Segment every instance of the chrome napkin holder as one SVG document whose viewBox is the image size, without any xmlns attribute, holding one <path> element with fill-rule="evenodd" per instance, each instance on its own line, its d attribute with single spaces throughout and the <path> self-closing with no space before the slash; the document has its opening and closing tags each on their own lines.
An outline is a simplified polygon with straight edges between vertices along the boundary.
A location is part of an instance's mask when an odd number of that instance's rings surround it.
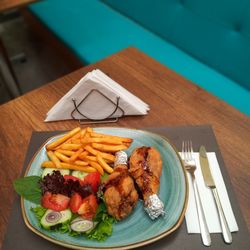
<svg viewBox="0 0 250 250">
<path fill-rule="evenodd" d="M 74 98 L 72 98 L 72 101 L 74 108 L 71 113 L 71 115 L 72 119 L 77 120 L 78 120 L 81 125 L 92 124 L 110 123 L 114 123 L 118 121 L 120 117 L 124 117 L 125 112 L 124 111 L 119 105 L 120 97 L 116 97 L 116 103 L 112 101 L 112 100 L 97 89 L 92 89 L 77 105 L 77 100 Z M 103 97 L 111 104 L 112 104 L 113 108 L 110 112 L 103 117 L 96 118 L 90 117 L 91 116 L 84 114 L 82 110 L 81 112 L 79 109 L 85 102 L 86 104 L 87 99 L 91 97 L 95 92 L 99 94 Z M 117 117 L 113 118 L 110 118 L 119 110 L 121 114 L 121 115 Z M 85 119 L 80 119 L 75 117 L 75 113 L 76 113 L 83 117 Z"/>
</svg>

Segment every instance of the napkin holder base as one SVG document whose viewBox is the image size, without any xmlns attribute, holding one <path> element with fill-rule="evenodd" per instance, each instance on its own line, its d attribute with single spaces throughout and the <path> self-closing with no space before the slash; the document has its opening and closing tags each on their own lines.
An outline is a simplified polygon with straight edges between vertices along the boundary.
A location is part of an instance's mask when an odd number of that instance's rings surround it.
<svg viewBox="0 0 250 250">
<path fill-rule="evenodd" d="M 77 105 L 76 100 L 75 98 L 72 98 L 72 100 L 74 108 L 71 113 L 71 115 L 72 119 L 77 120 L 78 120 L 81 125 L 92 124 L 111 123 L 117 123 L 120 117 L 124 117 L 125 112 L 124 111 L 119 105 L 120 97 L 116 97 L 116 103 L 112 101 L 112 100 L 97 89 L 92 89 Z M 83 112 L 79 110 L 79 106 L 85 103 L 88 97 L 89 98 L 95 92 L 96 92 L 106 99 L 106 100 L 110 102 L 114 108 L 110 112 L 109 114 L 105 115 L 105 117 L 101 118 L 91 118 L 89 115 L 83 114 Z M 119 109 L 121 113 L 121 114 L 119 117 L 111 118 Z M 80 115 L 83 119 L 76 118 L 74 115 L 75 112 Z"/>
</svg>

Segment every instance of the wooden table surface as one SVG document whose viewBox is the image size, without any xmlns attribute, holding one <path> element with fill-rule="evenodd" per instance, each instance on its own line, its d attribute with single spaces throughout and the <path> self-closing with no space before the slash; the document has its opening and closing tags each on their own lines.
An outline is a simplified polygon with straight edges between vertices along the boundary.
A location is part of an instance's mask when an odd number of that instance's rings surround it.
<svg viewBox="0 0 250 250">
<path fill-rule="evenodd" d="M 130 91 L 149 104 L 151 109 L 147 116 L 122 118 L 115 126 L 139 128 L 144 127 L 211 124 L 215 133 L 219 145 L 237 197 L 245 219 L 250 229 L 250 211 L 249 207 L 250 195 L 250 118 L 205 91 L 134 48 L 128 48 L 97 63 L 80 69 L 53 82 L 0 106 L 0 160 L 1 164 L 0 187 L 0 242 L 2 242 L 7 224 L 14 195 L 12 184 L 13 180 L 20 176 L 23 167 L 23 163 L 32 131 L 67 130 L 78 126 L 78 121 L 69 121 L 45 123 L 43 121 L 47 113 L 54 104 L 76 84 L 83 75 L 96 68 L 100 69 Z"/>
<path fill-rule="evenodd" d="M 23 7 L 21 6 L 27 5 L 33 2 L 37 1 L 39 0 L 0 0 L 0 12 L 5 11 L 7 11 L 11 9 L 16 8 Z"/>
</svg>

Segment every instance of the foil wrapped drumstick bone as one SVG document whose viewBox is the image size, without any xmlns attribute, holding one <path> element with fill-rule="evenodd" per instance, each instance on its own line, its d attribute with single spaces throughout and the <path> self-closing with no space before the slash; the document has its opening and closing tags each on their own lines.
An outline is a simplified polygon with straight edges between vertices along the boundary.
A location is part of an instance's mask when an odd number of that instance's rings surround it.
<svg viewBox="0 0 250 250">
<path fill-rule="evenodd" d="M 133 177 L 142 193 L 144 201 L 144 207 L 146 211 L 149 215 L 151 219 L 154 219 L 161 215 L 165 215 L 164 209 L 164 205 L 157 195 L 159 189 L 160 183 L 160 179 L 162 171 L 162 162 L 160 153 L 156 149 L 152 147 L 145 147 L 145 146 L 136 149 L 132 152 L 129 163 L 129 171 L 132 176 Z"/>
</svg>

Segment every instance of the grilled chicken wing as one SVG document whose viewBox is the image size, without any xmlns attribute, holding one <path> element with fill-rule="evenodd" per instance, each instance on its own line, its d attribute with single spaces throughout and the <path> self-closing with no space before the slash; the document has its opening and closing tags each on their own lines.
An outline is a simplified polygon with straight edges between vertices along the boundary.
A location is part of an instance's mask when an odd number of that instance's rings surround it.
<svg viewBox="0 0 250 250">
<path fill-rule="evenodd" d="M 152 147 L 145 147 L 145 146 L 136 149 L 132 152 L 129 163 L 129 171 L 136 182 L 142 193 L 144 201 L 146 201 L 150 195 L 157 194 L 159 188 L 160 182 L 160 178 L 162 170 L 162 162 L 160 154 L 157 150 Z"/>
<path fill-rule="evenodd" d="M 108 213 L 114 217 L 118 220 L 122 220 L 130 214 L 135 206 L 138 200 L 138 194 L 135 188 L 133 179 L 130 176 L 126 165 L 119 165 L 114 168 L 114 172 L 109 176 L 105 185 L 105 190 L 104 194 L 105 202 L 107 206 Z"/>
</svg>

